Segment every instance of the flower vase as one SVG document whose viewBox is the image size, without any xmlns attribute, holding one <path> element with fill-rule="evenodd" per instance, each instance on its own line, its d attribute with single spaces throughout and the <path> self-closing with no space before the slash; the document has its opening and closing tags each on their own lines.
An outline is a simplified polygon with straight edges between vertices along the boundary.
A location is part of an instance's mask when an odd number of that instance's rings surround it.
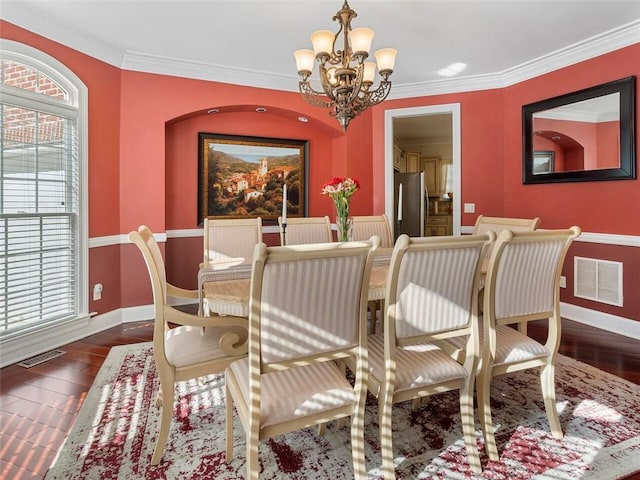
<svg viewBox="0 0 640 480">
<path fill-rule="evenodd" d="M 348 216 L 339 216 L 336 218 L 337 232 L 337 238 L 338 242 L 346 242 L 351 241 L 352 236 L 351 232 L 353 219 Z"/>
</svg>

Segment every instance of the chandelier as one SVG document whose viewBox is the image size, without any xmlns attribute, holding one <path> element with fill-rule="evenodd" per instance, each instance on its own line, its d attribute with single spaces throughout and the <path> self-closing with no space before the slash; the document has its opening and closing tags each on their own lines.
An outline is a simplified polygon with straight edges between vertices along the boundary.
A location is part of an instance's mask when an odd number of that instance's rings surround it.
<svg viewBox="0 0 640 480">
<path fill-rule="evenodd" d="M 345 0 L 342 8 L 332 19 L 339 22 L 340 28 L 336 34 L 327 30 L 318 30 L 310 36 L 314 50 L 304 49 L 295 51 L 297 69 L 300 76 L 299 89 L 304 99 L 310 104 L 331 109 L 330 115 L 336 117 L 345 132 L 350 121 L 369 107 L 381 103 L 388 95 L 392 86 L 388 76 L 392 75 L 397 49 L 385 48 L 375 51 L 375 56 L 379 73 L 382 78 L 378 87 L 372 90 L 376 68 L 376 62 L 365 61 L 368 57 L 374 34 L 374 30 L 364 27 L 352 29 L 351 20 L 357 16 Z M 308 80 L 312 72 L 314 60 L 318 61 L 322 92 L 314 90 Z M 340 35 L 344 45 L 341 50 L 335 50 Z"/>
</svg>

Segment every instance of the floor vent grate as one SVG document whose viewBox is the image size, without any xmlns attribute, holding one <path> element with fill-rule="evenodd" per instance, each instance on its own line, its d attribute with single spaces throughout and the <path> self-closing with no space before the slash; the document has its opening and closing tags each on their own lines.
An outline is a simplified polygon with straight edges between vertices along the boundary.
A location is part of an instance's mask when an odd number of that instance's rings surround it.
<svg viewBox="0 0 640 480">
<path fill-rule="evenodd" d="M 26 368 L 30 368 L 32 367 L 48 361 L 52 359 L 62 355 L 67 352 L 61 350 L 51 350 L 53 351 L 46 352 L 42 354 L 38 355 L 18 363 L 18 365 Z"/>
</svg>

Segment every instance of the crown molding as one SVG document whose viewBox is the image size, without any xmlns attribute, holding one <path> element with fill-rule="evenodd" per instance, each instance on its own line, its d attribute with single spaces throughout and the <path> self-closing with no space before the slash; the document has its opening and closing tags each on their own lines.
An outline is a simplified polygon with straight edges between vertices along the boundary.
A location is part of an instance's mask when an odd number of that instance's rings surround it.
<svg viewBox="0 0 640 480">
<path fill-rule="evenodd" d="M 152 55 L 136 52 L 126 52 L 121 67 L 126 70 L 167 75 L 246 86 L 287 91 L 298 91 L 298 75 L 283 75 L 270 72 L 263 72 L 256 70 L 233 67 L 161 56 Z"/>
<path fill-rule="evenodd" d="M 497 73 L 484 75 L 454 78 L 402 85 L 393 85 L 388 98 L 395 99 L 484 90 L 502 88 L 599 56 L 640 42 L 640 18 L 627 24 L 597 35 L 524 63 Z"/>
<path fill-rule="evenodd" d="M 41 12 L 29 5 L 16 1 L 2 2 L 1 14 L 3 19 L 13 24 L 92 57 L 117 67 L 121 67 L 123 60 L 123 54 L 122 50 L 99 41 L 83 32 L 78 30 L 69 25 L 58 24 L 52 18 L 44 18 Z"/>
<path fill-rule="evenodd" d="M 49 19 L 43 19 L 42 14 L 34 8 L 19 2 L 3 2 L 2 18 L 26 29 L 122 69 L 254 87 L 298 92 L 298 78 L 296 74 L 287 75 L 179 59 L 130 51 L 124 52 L 101 42 L 69 26 L 57 25 Z M 628 23 L 532 60 L 502 71 L 484 75 L 451 78 L 408 84 L 394 84 L 388 98 L 399 99 L 502 88 L 620 49 L 640 42 L 640 18 Z"/>
<path fill-rule="evenodd" d="M 505 87 L 581 62 L 640 42 L 640 18 L 631 22 L 555 51 L 533 60 L 503 71 L 501 74 L 503 78 Z"/>
</svg>

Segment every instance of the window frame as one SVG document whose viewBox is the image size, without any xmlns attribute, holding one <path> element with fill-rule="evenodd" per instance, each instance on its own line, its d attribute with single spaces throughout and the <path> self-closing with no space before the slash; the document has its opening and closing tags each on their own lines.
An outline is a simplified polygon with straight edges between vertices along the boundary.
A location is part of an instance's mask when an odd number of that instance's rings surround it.
<svg viewBox="0 0 640 480">
<path fill-rule="evenodd" d="M 33 350 L 35 341 L 39 345 L 56 336 L 51 334 L 52 329 L 57 329 L 65 325 L 89 318 L 88 259 L 89 240 L 88 235 L 88 90 L 79 77 L 63 64 L 46 53 L 28 45 L 0 38 L 0 56 L 3 60 L 16 62 L 34 69 L 49 77 L 68 93 L 68 99 L 61 99 L 11 86 L 0 84 L 0 92 L 2 96 L 2 103 L 36 111 L 42 111 L 74 119 L 77 132 L 78 206 L 77 239 L 77 252 L 75 293 L 77 300 L 77 316 L 39 326 L 30 327 L 5 334 L 0 339 L 0 345 L 5 353 L 10 357 L 12 353 L 25 348 L 24 342 L 29 342 L 27 350 Z M 49 348 L 59 345 L 52 344 Z M 38 351 L 43 349 L 35 347 Z"/>
</svg>

